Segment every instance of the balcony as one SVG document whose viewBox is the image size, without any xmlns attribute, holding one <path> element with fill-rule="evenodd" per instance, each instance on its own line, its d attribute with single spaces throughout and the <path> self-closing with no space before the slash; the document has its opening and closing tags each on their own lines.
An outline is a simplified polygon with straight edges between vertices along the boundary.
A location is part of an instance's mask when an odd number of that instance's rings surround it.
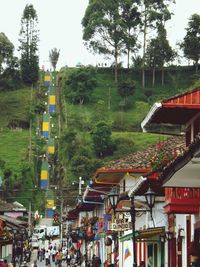
<svg viewBox="0 0 200 267">
<path fill-rule="evenodd" d="M 200 189 L 198 188 L 180 188 L 174 187 L 172 188 L 165 188 L 165 203 L 166 203 L 164 207 L 165 213 L 170 214 L 170 213 L 185 214 L 194 214 L 199 212 L 200 204 Z"/>
</svg>

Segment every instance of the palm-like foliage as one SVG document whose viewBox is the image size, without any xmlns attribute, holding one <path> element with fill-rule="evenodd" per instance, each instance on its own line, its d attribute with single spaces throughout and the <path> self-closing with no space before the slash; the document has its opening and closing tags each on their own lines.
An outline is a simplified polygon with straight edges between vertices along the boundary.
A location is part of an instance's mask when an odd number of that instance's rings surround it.
<svg viewBox="0 0 200 267">
<path fill-rule="evenodd" d="M 56 66 L 59 58 L 60 52 L 61 51 L 56 49 L 58 48 L 53 48 L 49 53 L 49 59 L 54 70 L 56 69 Z"/>
</svg>

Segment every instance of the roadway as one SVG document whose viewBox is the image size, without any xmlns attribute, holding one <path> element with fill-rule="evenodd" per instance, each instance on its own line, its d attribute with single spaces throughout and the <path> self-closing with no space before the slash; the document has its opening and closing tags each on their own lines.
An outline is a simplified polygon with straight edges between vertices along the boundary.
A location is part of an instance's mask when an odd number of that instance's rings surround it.
<svg viewBox="0 0 200 267">
<path fill-rule="evenodd" d="M 31 256 L 31 260 L 28 265 L 32 267 L 32 265 L 35 259 L 36 260 L 37 260 L 37 267 L 42 267 L 46 266 L 45 264 L 45 260 L 40 261 L 40 260 L 37 259 L 37 255 L 38 250 L 36 249 L 35 248 L 32 252 Z M 39 240 L 39 247 L 41 248 L 45 248 L 45 250 L 47 250 L 49 246 L 49 242 L 48 240 L 44 240 L 46 241 Z M 60 239 L 56 239 L 52 241 L 51 242 L 52 246 L 56 245 L 57 247 L 58 248 L 61 244 Z M 51 258 L 50 261 L 50 265 L 47 266 L 55 267 L 56 266 L 54 262 L 53 262 Z M 67 267 L 67 265 L 65 261 L 62 262 L 62 267 Z"/>
</svg>

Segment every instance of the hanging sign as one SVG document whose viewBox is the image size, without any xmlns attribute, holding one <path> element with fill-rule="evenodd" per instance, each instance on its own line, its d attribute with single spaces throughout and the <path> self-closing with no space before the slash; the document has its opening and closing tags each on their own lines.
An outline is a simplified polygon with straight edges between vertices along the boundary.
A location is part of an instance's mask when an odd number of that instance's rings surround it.
<svg viewBox="0 0 200 267">
<path fill-rule="evenodd" d="M 130 230 L 132 227 L 132 223 L 126 218 L 124 219 L 115 219 L 113 223 L 110 224 L 110 229 L 114 231 L 120 231 L 118 232 L 123 231 Z"/>
</svg>

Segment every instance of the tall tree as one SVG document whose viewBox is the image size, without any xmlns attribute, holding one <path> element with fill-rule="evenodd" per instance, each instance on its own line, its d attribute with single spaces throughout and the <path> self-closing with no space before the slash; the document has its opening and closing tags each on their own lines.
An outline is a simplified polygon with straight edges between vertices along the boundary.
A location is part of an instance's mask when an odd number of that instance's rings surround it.
<svg viewBox="0 0 200 267">
<path fill-rule="evenodd" d="M 140 5 L 141 3 L 141 24 L 143 35 L 143 54 L 142 75 L 142 81 L 143 89 L 145 86 L 145 68 L 144 70 L 146 59 L 146 52 L 147 40 L 148 30 L 151 29 L 156 29 L 159 25 L 163 24 L 168 20 L 170 19 L 172 14 L 169 10 L 169 4 L 176 2 L 173 0 L 141 0 Z"/>
<path fill-rule="evenodd" d="M 111 155 L 113 153 L 114 149 L 114 144 L 112 140 L 112 133 L 111 126 L 107 123 L 103 121 L 99 121 L 94 127 L 91 133 L 91 137 L 92 139 L 95 152 L 98 157 L 103 157 L 107 155 Z"/>
<path fill-rule="evenodd" d="M 3 65 L 7 66 L 13 57 L 14 46 L 3 32 L 1 32 L 0 35 L 0 74 L 2 74 L 3 70 L 4 70 Z"/>
<path fill-rule="evenodd" d="M 140 0 L 121 0 L 120 3 L 122 20 L 123 32 L 123 37 L 124 47 L 125 45 L 124 53 L 127 54 L 127 68 L 129 68 L 130 64 L 130 54 L 131 52 L 135 52 L 139 48 L 139 44 L 137 43 L 138 35 L 138 25 L 141 23 L 139 9 L 138 11 L 139 6 L 138 5 L 140 2 Z"/>
<path fill-rule="evenodd" d="M 135 82 L 132 80 L 124 80 L 126 81 L 122 81 L 118 86 L 118 92 L 120 96 L 124 98 L 124 101 L 125 105 L 126 105 L 128 101 L 128 97 L 134 94 L 135 90 Z"/>
<path fill-rule="evenodd" d="M 85 103 L 90 101 L 90 99 L 91 95 L 97 84 L 96 75 L 95 69 L 90 67 L 86 68 L 82 68 L 78 69 L 70 74 L 67 81 L 66 82 L 66 88 L 65 93 L 66 97 L 71 103 L 75 104 L 79 104 L 81 105 Z"/>
<path fill-rule="evenodd" d="M 166 31 L 163 25 L 158 26 L 158 35 L 157 37 L 150 40 L 150 42 L 147 47 L 146 56 L 146 61 L 147 65 L 153 69 L 152 81 L 152 85 L 154 88 L 155 82 L 155 71 L 156 67 L 160 67 L 162 70 L 162 87 L 164 84 L 164 64 L 169 62 L 173 60 L 175 56 L 175 53 L 169 44 L 168 39 L 167 41 Z"/>
<path fill-rule="evenodd" d="M 54 71 L 56 70 L 56 66 L 59 58 L 60 52 L 61 51 L 56 49 L 58 48 L 53 48 L 49 53 L 49 59 L 54 70 Z"/>
<path fill-rule="evenodd" d="M 20 40 L 19 38 L 20 44 L 19 50 L 21 53 L 21 57 L 20 61 L 22 80 L 27 84 L 31 84 L 36 83 L 39 77 L 39 58 L 37 54 L 38 48 L 38 43 L 39 39 L 38 35 L 39 33 L 37 29 L 38 19 L 36 11 L 33 6 L 32 4 L 27 4 L 23 12 L 22 19 L 21 17 L 21 21 Z"/>
<path fill-rule="evenodd" d="M 197 74 L 198 70 L 198 62 L 200 58 L 200 15 L 196 14 L 193 14 L 190 18 L 188 23 L 188 27 L 186 29 L 187 32 L 182 43 L 181 42 L 181 47 L 183 50 L 185 57 L 194 61 L 195 65 L 195 70 Z"/>
<path fill-rule="evenodd" d="M 84 16 L 82 20 L 83 32 L 83 40 L 85 41 L 85 45 L 91 50 L 100 54 L 108 55 L 114 57 L 115 61 L 115 80 L 117 83 L 118 77 L 118 58 L 122 51 L 123 42 L 122 37 L 122 21 L 120 15 L 120 0 L 102 0 L 98 1 L 94 0 L 90 0 Z"/>
</svg>

